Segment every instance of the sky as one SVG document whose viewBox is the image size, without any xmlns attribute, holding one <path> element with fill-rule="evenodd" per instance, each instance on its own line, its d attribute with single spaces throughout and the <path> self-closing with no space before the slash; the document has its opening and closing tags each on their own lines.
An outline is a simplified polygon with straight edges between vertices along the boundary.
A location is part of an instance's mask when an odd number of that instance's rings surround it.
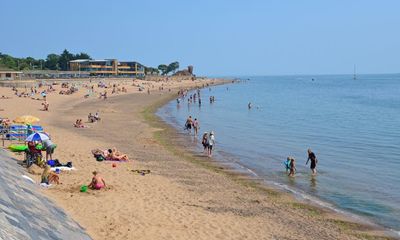
<svg viewBox="0 0 400 240">
<path fill-rule="evenodd" d="M 400 0 L 213 0 L 148 0 L 144 1 L 128 0 L 71 0 L 65 1 L 43 0 L 0 0 L 0 52 L 19 57 L 45 58 L 50 53 L 61 53 L 65 48 L 74 53 L 85 52 L 97 59 L 112 58 L 123 60 L 137 61 L 147 66 L 157 66 L 163 63 L 167 64 L 173 61 L 179 61 L 182 68 L 193 64 L 196 75 L 207 76 L 278 75 L 297 74 L 341 74 L 352 73 L 356 63 L 358 73 L 400 73 Z"/>
</svg>

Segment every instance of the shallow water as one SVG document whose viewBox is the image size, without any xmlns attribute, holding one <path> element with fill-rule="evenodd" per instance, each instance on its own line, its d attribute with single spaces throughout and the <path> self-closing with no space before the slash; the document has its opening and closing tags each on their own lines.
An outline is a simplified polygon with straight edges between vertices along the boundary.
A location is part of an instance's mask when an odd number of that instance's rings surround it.
<svg viewBox="0 0 400 240">
<path fill-rule="evenodd" d="M 239 83 L 219 86 L 201 90 L 202 106 L 197 103 L 188 104 L 186 99 L 178 105 L 176 101 L 172 101 L 158 111 L 158 115 L 182 132 L 184 123 L 189 114 L 200 120 L 201 132 L 213 130 L 216 136 L 216 159 L 234 161 L 255 172 L 259 176 L 301 193 L 316 197 L 341 209 L 367 217 L 389 228 L 400 231 L 400 75 L 360 75 L 356 81 L 349 75 L 328 75 L 326 76 L 285 76 L 251 77 Z M 309 168 L 305 164 L 307 158 L 306 149 L 311 147 L 319 160 L 317 177 L 312 177 Z M 297 163 L 297 173 L 295 178 L 287 178 L 282 161 L 289 155 L 295 156 Z M 215 96 L 216 102 L 211 105 L 208 100 L 211 95 Z M 252 101 L 253 108 L 249 110 L 246 105 Z"/>
</svg>

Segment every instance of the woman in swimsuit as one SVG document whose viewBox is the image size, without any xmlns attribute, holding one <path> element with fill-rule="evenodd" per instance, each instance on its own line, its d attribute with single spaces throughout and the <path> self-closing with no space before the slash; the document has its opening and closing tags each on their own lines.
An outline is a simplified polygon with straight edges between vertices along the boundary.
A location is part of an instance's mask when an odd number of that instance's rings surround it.
<svg viewBox="0 0 400 240">
<path fill-rule="evenodd" d="M 112 149 L 108 149 L 108 151 L 107 158 L 108 158 L 112 160 L 125 161 L 129 161 L 129 159 L 127 155 L 122 153 L 116 150 L 118 149 L 114 148 Z"/>
</svg>

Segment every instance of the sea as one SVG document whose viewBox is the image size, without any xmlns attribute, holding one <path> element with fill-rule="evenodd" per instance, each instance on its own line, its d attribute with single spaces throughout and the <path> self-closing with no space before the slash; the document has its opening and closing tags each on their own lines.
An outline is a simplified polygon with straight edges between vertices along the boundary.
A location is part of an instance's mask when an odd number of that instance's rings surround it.
<svg viewBox="0 0 400 240">
<path fill-rule="evenodd" d="M 319 75 L 238 77 L 235 83 L 203 88 L 200 91 L 201 105 L 197 102 L 188 103 L 188 97 L 178 102 L 173 100 L 158 110 L 157 115 L 169 124 L 176 128 L 183 138 L 191 139 L 193 151 L 202 152 L 200 139 L 203 132 L 214 131 L 216 142 L 214 157 L 216 161 L 230 162 L 236 167 L 262 179 L 268 184 L 292 193 L 296 196 L 320 205 L 376 223 L 399 234 L 400 228 L 400 74 L 384 74 L 382 75 L 358 75 L 355 80 L 352 75 Z M 183 129 L 188 115 L 198 119 L 200 124 L 199 136 L 194 136 Z M 316 176 L 312 176 L 310 168 L 306 164 L 308 147 L 316 154 L 318 161 Z M 296 159 L 297 174 L 293 177 L 288 177 L 283 163 L 289 155 Z M 210 103 L 209 96 L 215 96 L 215 102 Z M 189 95 L 196 93 L 192 90 Z M 252 107 L 248 108 L 250 102 Z"/>
</svg>

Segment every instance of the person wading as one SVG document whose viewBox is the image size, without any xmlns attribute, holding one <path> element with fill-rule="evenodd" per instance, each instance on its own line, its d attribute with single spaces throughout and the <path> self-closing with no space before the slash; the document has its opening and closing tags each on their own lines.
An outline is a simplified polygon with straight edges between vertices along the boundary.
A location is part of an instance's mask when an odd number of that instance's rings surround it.
<svg viewBox="0 0 400 240">
<path fill-rule="evenodd" d="M 318 161 L 315 154 L 313 153 L 311 149 L 308 149 L 308 158 L 306 164 L 307 165 L 310 160 L 310 168 L 312 171 L 313 175 L 315 175 L 317 173 L 316 166 L 318 162 Z"/>
</svg>

